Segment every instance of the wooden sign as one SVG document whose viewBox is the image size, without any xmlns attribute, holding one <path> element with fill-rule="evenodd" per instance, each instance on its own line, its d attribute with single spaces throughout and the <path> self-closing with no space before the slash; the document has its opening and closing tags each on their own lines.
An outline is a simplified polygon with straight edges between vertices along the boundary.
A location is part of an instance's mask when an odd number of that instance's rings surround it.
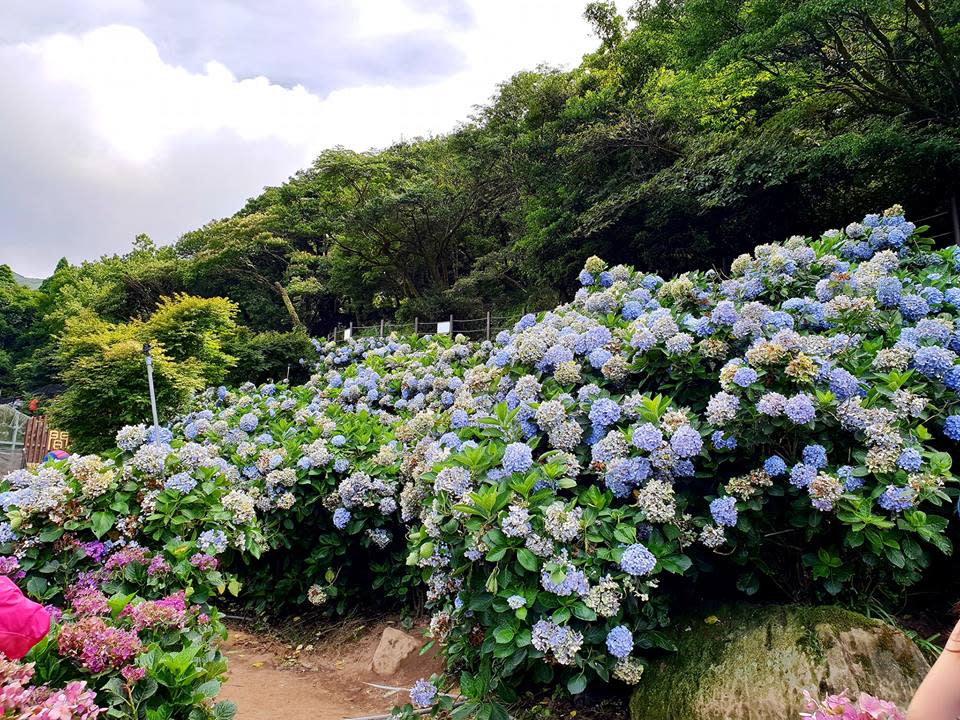
<svg viewBox="0 0 960 720">
<path fill-rule="evenodd" d="M 66 431 L 51 429 L 47 425 L 45 416 L 30 417 L 27 422 L 24 440 L 24 464 L 29 467 L 40 463 L 48 452 L 52 450 L 69 450 L 69 436 Z"/>
</svg>

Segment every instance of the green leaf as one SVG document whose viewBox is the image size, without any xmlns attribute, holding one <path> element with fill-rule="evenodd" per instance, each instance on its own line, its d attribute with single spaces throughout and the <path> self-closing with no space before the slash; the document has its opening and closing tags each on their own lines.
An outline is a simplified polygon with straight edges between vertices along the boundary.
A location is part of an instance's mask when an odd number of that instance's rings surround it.
<svg viewBox="0 0 960 720">
<path fill-rule="evenodd" d="M 217 680 L 210 680 L 195 688 L 194 693 L 205 699 L 216 697 L 220 690 L 222 684 Z"/>
<path fill-rule="evenodd" d="M 111 611 L 111 615 L 115 620 L 120 614 L 124 608 L 126 608 L 136 595 L 136 593 L 132 593 L 128 595 L 118 594 L 108 599 L 108 605 Z"/>
<path fill-rule="evenodd" d="M 237 708 L 235 704 L 228 700 L 224 700 L 217 703 L 213 706 L 213 715 L 215 720 L 233 720 L 236 714 Z"/>
<path fill-rule="evenodd" d="M 112 528 L 115 521 L 115 514 L 104 511 L 97 511 L 92 514 L 91 519 L 91 528 L 93 532 L 98 539 L 102 537 Z"/>
<path fill-rule="evenodd" d="M 574 695 L 582 693 L 586 689 L 587 683 L 587 678 L 582 674 L 570 678 L 567 682 L 567 688 L 570 693 Z"/>
<path fill-rule="evenodd" d="M 597 614 L 591 609 L 584 604 L 579 602 L 573 606 L 573 614 L 578 618 L 590 622 L 597 620 Z"/>
<path fill-rule="evenodd" d="M 539 568 L 539 562 L 536 556 L 529 550 L 525 548 L 520 548 L 517 552 L 517 558 L 521 566 L 527 570 L 535 573 Z"/>
<path fill-rule="evenodd" d="M 668 572 L 676 574 L 682 574 L 693 565 L 690 558 L 681 554 L 673 554 L 675 555 L 666 556 L 658 558 L 658 562 L 661 567 Z"/>
<path fill-rule="evenodd" d="M 514 628 L 502 625 L 494 630 L 494 637 L 497 643 L 502 644 L 510 643 L 514 639 L 515 633 Z"/>
<path fill-rule="evenodd" d="M 614 537 L 618 542 L 629 545 L 636 542 L 636 527 L 627 525 L 621 524 L 614 529 Z"/>
</svg>

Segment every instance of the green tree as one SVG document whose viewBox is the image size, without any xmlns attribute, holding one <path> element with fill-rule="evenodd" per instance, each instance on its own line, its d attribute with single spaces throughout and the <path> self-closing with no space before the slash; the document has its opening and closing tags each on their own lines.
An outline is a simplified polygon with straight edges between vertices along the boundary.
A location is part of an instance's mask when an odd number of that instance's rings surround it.
<svg viewBox="0 0 960 720">
<path fill-rule="evenodd" d="M 221 298 L 209 299 L 180 295 L 162 299 L 156 310 L 146 321 L 134 320 L 124 323 L 113 323 L 98 317 L 87 308 L 68 319 L 58 341 L 56 358 L 66 389 L 51 406 L 51 420 L 57 427 L 67 430 L 79 451 L 84 452 L 104 450 L 112 446 L 115 434 L 122 426 L 147 421 L 151 414 L 143 345 L 151 342 L 158 411 L 165 420 L 183 408 L 194 392 L 225 378 L 234 360 L 222 347 L 236 331 L 234 303 Z"/>
</svg>

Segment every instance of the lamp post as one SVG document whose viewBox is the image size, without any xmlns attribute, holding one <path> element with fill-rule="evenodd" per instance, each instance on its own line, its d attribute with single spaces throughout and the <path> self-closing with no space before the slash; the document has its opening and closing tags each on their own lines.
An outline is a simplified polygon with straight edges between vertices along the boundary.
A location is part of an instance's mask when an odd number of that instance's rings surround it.
<svg viewBox="0 0 960 720">
<path fill-rule="evenodd" d="M 158 447 L 160 444 L 160 437 L 158 416 L 155 393 L 153 378 L 151 350 L 151 346 L 149 342 L 145 342 L 143 346 L 143 351 L 145 355 L 149 392 L 152 412 L 154 431 L 154 442 Z"/>
</svg>

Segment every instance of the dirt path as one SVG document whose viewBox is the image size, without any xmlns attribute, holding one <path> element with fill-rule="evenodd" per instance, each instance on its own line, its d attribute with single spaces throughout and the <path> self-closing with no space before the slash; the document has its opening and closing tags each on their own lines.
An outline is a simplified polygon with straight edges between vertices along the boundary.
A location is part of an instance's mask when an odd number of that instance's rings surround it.
<svg viewBox="0 0 960 720">
<path fill-rule="evenodd" d="M 387 677 L 372 674 L 370 663 L 384 627 L 389 623 L 382 622 L 370 627 L 354 628 L 327 638 L 317 645 L 291 646 L 272 637 L 232 628 L 223 647 L 229 663 L 228 677 L 219 698 L 232 700 L 238 707 L 237 720 L 331 720 L 386 713 L 396 704 L 407 702 L 406 693 L 394 693 L 371 687 L 363 682 L 407 688 L 417 679 L 438 671 L 440 666 L 434 657 L 410 657 L 395 675 Z"/>
</svg>

